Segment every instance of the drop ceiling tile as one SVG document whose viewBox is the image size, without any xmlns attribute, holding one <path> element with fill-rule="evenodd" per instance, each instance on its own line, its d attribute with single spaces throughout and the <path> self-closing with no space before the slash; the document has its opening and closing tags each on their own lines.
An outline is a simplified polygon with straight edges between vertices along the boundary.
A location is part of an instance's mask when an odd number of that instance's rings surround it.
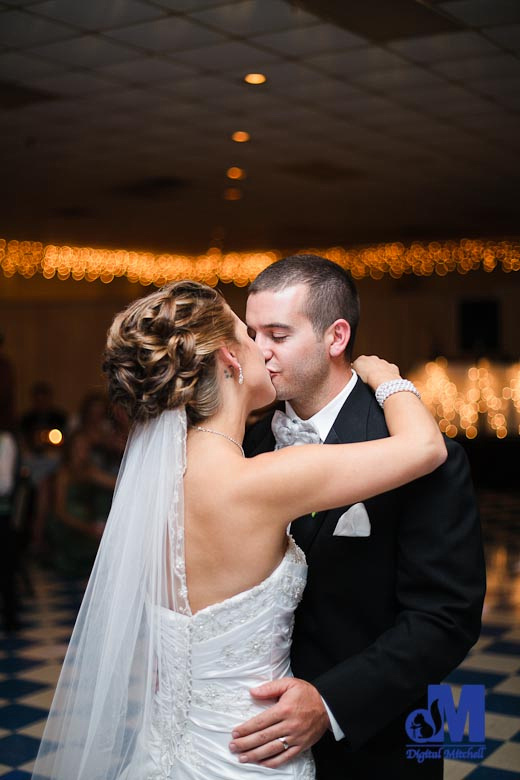
<svg viewBox="0 0 520 780">
<path fill-rule="evenodd" d="M 330 74 L 342 76 L 348 79 L 352 75 L 384 70 L 386 69 L 402 67 L 405 62 L 403 58 L 392 52 L 388 52 L 381 48 L 373 46 L 355 49 L 351 51 L 326 54 L 307 58 L 305 62 Z"/>
<path fill-rule="evenodd" d="M 476 27 L 520 21 L 520 4 L 515 0 L 453 0 L 450 2 L 444 2 L 440 4 L 440 8 L 444 11 L 465 23 Z"/>
<path fill-rule="evenodd" d="M 129 89 L 118 87 L 115 92 L 97 94 L 88 96 L 88 100 L 83 100 L 82 104 L 88 112 L 87 121 L 97 121 L 96 117 L 101 117 L 113 111 L 119 114 L 129 114 L 133 116 L 142 116 L 146 114 L 152 109 L 156 109 L 163 101 L 167 102 L 168 98 L 167 94 L 162 95 L 158 90 L 153 92 L 148 89 L 138 88 Z"/>
<path fill-rule="evenodd" d="M 350 122 L 345 122 L 344 141 L 345 144 L 352 144 L 358 147 L 365 152 L 381 149 L 385 144 L 385 138 L 390 138 L 391 134 L 387 130 L 381 131 L 378 129 L 371 129 L 361 124 L 352 121 Z"/>
<path fill-rule="evenodd" d="M 0 43 L 10 47 L 20 47 L 33 46 L 70 37 L 74 34 L 72 30 L 64 25 L 16 10 L 11 10 L 0 13 Z"/>
<path fill-rule="evenodd" d="M 292 29 L 260 36 L 253 38 L 252 41 L 282 54 L 291 56 L 304 57 L 315 54 L 352 48 L 357 46 L 366 45 L 367 41 L 363 38 L 338 27 L 328 24 L 319 24 L 307 27 L 297 27 Z"/>
<path fill-rule="evenodd" d="M 296 26 L 316 23 L 320 20 L 316 16 L 307 13 L 296 6 L 281 0 L 242 0 L 242 2 L 225 5 L 191 14 L 192 17 L 202 22 L 234 35 L 253 36 L 266 32 L 285 29 L 290 29 Z"/>
<path fill-rule="evenodd" d="M 502 76 L 520 75 L 520 60 L 513 55 L 504 53 L 493 56 L 488 56 L 448 62 L 432 65 L 432 69 L 441 74 L 450 78 L 458 80 L 468 80 L 481 79 Z"/>
<path fill-rule="evenodd" d="M 509 78 L 492 78 L 479 80 L 472 83 L 472 87 L 483 94 L 499 98 L 503 96 L 507 97 L 517 95 L 520 91 L 520 78 L 517 76 L 513 76 Z"/>
<path fill-rule="evenodd" d="M 87 34 L 83 36 L 30 49 L 30 53 L 52 60 L 58 61 L 71 67 L 101 67 L 133 59 L 139 56 L 138 52 L 130 48 L 108 40 L 99 36 Z"/>
<path fill-rule="evenodd" d="M 445 128 L 437 123 L 431 118 L 424 117 L 424 119 L 413 122 L 406 122 L 401 125 L 398 124 L 392 125 L 392 132 L 396 133 L 399 137 L 408 138 L 422 138 L 427 142 L 430 137 L 434 135 L 439 136 L 439 133 L 445 132 Z"/>
<path fill-rule="evenodd" d="M 328 78 L 321 73 L 306 67 L 305 63 L 295 62 L 279 62 L 271 64 L 266 70 L 267 80 L 266 88 L 275 90 L 281 87 L 286 88 L 298 84 L 303 84 L 311 86 L 314 84 L 321 84 Z M 247 87 L 249 89 L 254 90 L 258 87 Z M 263 89 L 262 85 L 259 89 Z"/>
<path fill-rule="evenodd" d="M 518 118 L 503 112 L 499 121 L 492 122 L 489 117 L 476 118 L 476 120 L 471 126 L 471 131 L 478 133 L 487 138 L 488 137 L 503 144 L 510 145 L 517 148 L 520 146 L 520 128 Z"/>
<path fill-rule="evenodd" d="M 428 113 L 437 116 L 442 117 L 449 121 L 453 121 L 458 123 L 461 116 L 471 117 L 480 114 L 492 112 L 496 112 L 496 104 L 489 100 L 486 100 L 478 96 L 467 93 L 460 99 L 453 99 L 434 101 L 430 102 L 427 108 Z"/>
<path fill-rule="evenodd" d="M 441 129 L 437 128 L 435 133 L 431 133 L 426 139 L 427 145 L 431 147 L 444 149 L 447 153 L 455 155 L 467 152 L 471 155 L 471 142 L 474 141 L 469 133 L 463 129 L 449 126 Z M 481 148 L 479 143 L 479 150 Z"/>
<path fill-rule="evenodd" d="M 450 101 L 450 94 L 452 103 L 455 100 L 460 100 L 470 95 L 470 93 L 458 88 L 451 84 L 446 84 L 440 87 L 417 87 L 394 93 L 394 98 L 405 105 L 420 108 L 428 112 L 431 106 L 435 106 Z"/>
<path fill-rule="evenodd" d="M 362 123 L 366 115 L 377 114 L 383 116 L 395 110 L 397 105 L 387 98 L 370 95 L 366 95 L 358 98 L 352 98 L 344 102 L 342 107 L 347 112 L 359 118 Z M 337 111 L 336 107 L 332 106 L 330 110 Z"/>
<path fill-rule="evenodd" d="M 21 120 L 29 124 L 34 123 L 39 125 L 52 126 L 56 125 L 70 127 L 78 125 L 82 126 L 85 119 L 84 110 L 85 112 L 84 101 L 81 99 L 74 104 L 71 100 L 64 103 L 61 101 L 50 101 L 47 103 L 38 103 L 30 105 L 17 112 Z"/>
<path fill-rule="evenodd" d="M 298 100 L 312 102 L 319 104 L 329 104 L 333 108 L 353 98 L 362 98 L 366 93 L 358 88 L 341 81 L 324 77 L 314 78 L 316 74 L 312 73 L 312 78 L 307 78 L 305 74 L 293 81 L 283 78 L 279 81 L 273 78 L 271 82 L 271 92 Z"/>
<path fill-rule="evenodd" d="M 84 0 L 75 2 L 70 0 L 48 0 L 33 7 L 38 14 L 86 29 L 93 30 L 101 30 L 109 27 L 120 26 L 144 21 L 162 16 L 164 12 L 154 6 L 138 0 L 125 0 L 125 2 L 112 2 L 105 0 Z"/>
<path fill-rule="evenodd" d="M 465 115 L 458 118 L 456 122 L 470 130 L 482 131 L 485 132 L 490 130 L 494 131 L 498 128 L 503 128 L 507 120 L 506 112 L 498 113 L 496 105 L 493 111 L 485 113 L 473 115 Z M 516 125 L 517 132 L 520 132 L 519 120 L 517 118 Z"/>
<path fill-rule="evenodd" d="M 235 94 L 238 96 L 244 95 L 246 90 L 245 85 L 228 81 L 223 78 L 205 75 L 195 78 L 185 79 L 167 87 L 161 85 L 158 91 L 162 92 L 166 95 L 171 95 L 175 94 L 185 99 L 195 101 L 202 101 L 210 99 L 214 100 L 218 100 L 221 95 Z"/>
<path fill-rule="evenodd" d="M 267 53 L 245 43 L 237 41 L 229 41 L 176 54 L 174 59 L 206 70 L 234 70 L 238 77 L 242 77 L 248 72 L 266 72 L 264 67 L 274 62 L 280 62 L 275 54 Z"/>
<path fill-rule="evenodd" d="M 40 59 L 12 52 L 5 52 L 0 55 L 0 79 L 11 81 L 22 81 L 27 77 L 32 78 L 58 72 L 62 70 L 62 66 L 57 64 L 44 62 Z"/>
<path fill-rule="evenodd" d="M 208 135 L 208 127 L 212 133 L 218 132 L 218 135 L 222 135 L 232 148 L 234 145 L 230 138 L 231 134 L 236 128 L 236 123 L 230 111 L 224 117 L 218 107 L 207 104 L 203 105 L 192 103 L 182 102 L 177 99 L 172 99 L 169 111 L 165 109 L 160 116 L 159 126 L 176 127 L 180 122 L 197 128 L 197 133 Z M 183 138 L 182 144 L 190 140 Z"/>
<path fill-rule="evenodd" d="M 270 125 L 274 124 L 278 126 L 282 124 L 287 125 L 291 125 L 298 129 L 298 133 L 303 134 L 315 126 L 319 126 L 323 129 L 323 117 L 319 110 L 315 110 L 302 106 L 295 105 L 290 107 L 284 102 L 280 102 L 278 108 L 273 106 L 269 112 L 264 118 L 266 123 Z"/>
<path fill-rule="evenodd" d="M 520 49 L 520 24 L 511 24 L 509 25 L 498 26 L 487 28 L 484 31 L 485 35 L 495 41 L 500 45 L 507 49 L 516 50 Z"/>
<path fill-rule="evenodd" d="M 66 96 L 71 96 L 84 94 L 92 92 L 110 89 L 114 90 L 115 85 L 93 75 L 85 73 L 76 73 L 70 72 L 65 74 L 57 76 L 50 76 L 43 79 L 35 79 L 30 82 L 32 86 L 40 88 L 51 93 Z"/>
<path fill-rule="evenodd" d="M 217 126 L 226 126 L 231 133 L 236 129 L 244 129 L 251 132 L 251 128 L 260 116 L 263 122 L 268 122 L 271 116 L 277 116 L 283 112 L 290 113 L 294 110 L 299 110 L 300 106 L 296 104 L 290 104 L 285 100 L 276 100 L 269 96 L 261 96 L 247 95 L 239 100 L 234 96 L 222 95 L 218 101 L 207 101 L 220 118 L 216 120 Z M 250 148 L 246 143 L 239 147 Z"/>
<path fill-rule="evenodd" d="M 389 127 L 395 125 L 402 125 L 408 122 L 416 122 L 424 119 L 424 114 L 418 111 L 391 103 L 385 111 L 371 111 L 362 114 L 362 121 L 372 126 Z"/>
<path fill-rule="evenodd" d="M 438 84 L 442 84 L 442 79 L 423 68 L 408 66 L 364 74 L 360 73 L 351 75 L 351 80 L 355 83 L 367 88 L 381 91 L 392 90 L 399 90 L 422 85 Z"/>
<path fill-rule="evenodd" d="M 408 58 L 417 62 L 430 63 L 453 59 L 461 59 L 469 56 L 490 54 L 497 53 L 497 48 L 476 31 L 457 31 L 437 35 L 414 38 L 408 38 L 388 43 L 389 48 Z"/>
<path fill-rule="evenodd" d="M 99 72 L 115 78 L 137 84 L 148 84 L 152 87 L 164 81 L 175 81 L 179 79 L 188 78 L 194 75 L 194 69 L 187 66 L 171 62 L 167 60 L 151 57 L 143 57 L 132 61 L 120 63 L 104 68 Z"/>
<path fill-rule="evenodd" d="M 154 0 L 156 4 L 167 9 L 179 12 L 189 12 L 222 5 L 229 5 L 231 0 Z M 234 0 L 238 3 L 241 0 Z"/>
<path fill-rule="evenodd" d="M 520 111 L 520 92 L 514 92 L 508 95 L 504 95 L 496 96 L 495 99 L 499 103 L 506 108 L 516 112 Z M 520 138 L 520 126 L 518 130 Z"/>
<path fill-rule="evenodd" d="M 187 19 L 176 17 L 170 17 L 149 22 L 125 27 L 109 31 L 107 35 L 112 38 L 133 44 L 138 47 L 152 51 L 173 52 L 194 48 L 218 42 L 223 40 L 223 36 L 194 23 Z"/>
</svg>

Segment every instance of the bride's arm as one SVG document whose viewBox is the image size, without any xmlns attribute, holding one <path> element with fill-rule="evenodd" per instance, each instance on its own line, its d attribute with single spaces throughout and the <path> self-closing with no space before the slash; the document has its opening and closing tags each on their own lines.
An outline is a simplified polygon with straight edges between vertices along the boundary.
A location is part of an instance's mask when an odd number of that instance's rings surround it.
<svg viewBox="0 0 520 780">
<path fill-rule="evenodd" d="M 262 454 L 250 459 L 243 465 L 250 476 L 237 481 L 238 490 L 246 490 L 250 499 L 269 512 L 269 516 L 284 522 L 307 513 L 355 503 L 395 488 L 434 471 L 445 461 L 447 454 L 443 438 L 433 418 L 416 395 L 410 392 L 397 392 L 387 398 L 383 408 L 390 437 L 374 441 L 340 445 L 305 445 L 285 448 L 276 452 Z M 400 378 L 397 367 L 375 357 L 364 357 L 357 360 L 354 368 L 374 390 L 384 382 Z"/>
</svg>

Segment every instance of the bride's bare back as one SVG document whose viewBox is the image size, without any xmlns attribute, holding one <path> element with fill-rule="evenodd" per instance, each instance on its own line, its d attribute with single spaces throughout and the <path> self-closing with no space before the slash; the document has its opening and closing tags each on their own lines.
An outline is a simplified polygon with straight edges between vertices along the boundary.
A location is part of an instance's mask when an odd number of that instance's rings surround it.
<svg viewBox="0 0 520 780">
<path fill-rule="evenodd" d="M 258 501 L 255 506 L 250 502 L 238 500 L 232 482 L 240 477 L 241 465 L 240 454 L 233 451 L 233 445 L 214 441 L 215 438 L 198 437 L 194 431 L 188 438 L 188 465 L 184 482 L 185 526 L 185 559 L 190 607 L 193 614 L 211 604 L 223 601 L 262 582 L 276 567 L 283 557 L 287 542 L 285 532 L 280 525 L 269 522 L 263 501 Z"/>
</svg>

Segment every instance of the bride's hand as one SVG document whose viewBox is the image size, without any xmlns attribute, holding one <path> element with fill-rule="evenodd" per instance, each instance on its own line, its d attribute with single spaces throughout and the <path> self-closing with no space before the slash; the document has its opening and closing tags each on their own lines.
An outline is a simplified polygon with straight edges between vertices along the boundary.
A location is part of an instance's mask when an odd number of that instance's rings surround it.
<svg viewBox="0 0 520 780">
<path fill-rule="evenodd" d="M 385 382 L 400 378 L 399 368 L 394 364 L 388 362 L 376 356 L 368 356 L 362 355 L 353 362 L 352 366 L 361 379 L 368 384 L 374 392 L 379 385 Z"/>
</svg>

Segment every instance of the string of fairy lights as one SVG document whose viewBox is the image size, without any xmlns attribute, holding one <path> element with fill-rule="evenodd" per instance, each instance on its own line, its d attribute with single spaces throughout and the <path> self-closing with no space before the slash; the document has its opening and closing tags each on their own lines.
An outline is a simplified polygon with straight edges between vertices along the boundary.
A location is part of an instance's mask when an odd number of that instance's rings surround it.
<svg viewBox="0 0 520 780">
<path fill-rule="evenodd" d="M 240 287 L 248 285 L 262 270 L 282 256 L 281 251 L 225 252 L 213 247 L 201 255 L 187 255 L 176 253 L 155 254 L 151 252 L 45 244 L 38 242 L 0 239 L 0 267 L 5 277 L 11 277 L 17 274 L 28 279 L 39 274 L 48 279 L 74 280 L 110 284 L 115 278 L 126 277 L 131 283 L 162 285 L 168 281 L 189 278 L 214 286 L 219 282 L 232 283 Z M 371 278 L 376 280 L 388 276 L 398 279 L 408 274 L 425 277 L 436 275 L 441 277 L 451 273 L 466 274 L 479 269 L 489 273 L 497 269 L 507 273 L 520 270 L 520 240 L 495 241 L 476 239 L 464 239 L 457 241 L 414 242 L 408 245 L 396 242 L 358 248 L 335 247 L 305 250 L 327 257 L 349 271 L 355 279 Z"/>
<path fill-rule="evenodd" d="M 220 281 L 242 287 L 248 285 L 266 267 L 283 255 L 278 251 L 240 252 L 225 253 L 215 247 L 200 255 L 186 255 L 174 253 L 155 254 L 150 252 L 53 245 L 39 242 L 0 239 L 0 267 L 5 278 L 20 275 L 27 279 L 40 275 L 47 279 L 98 281 L 108 285 L 117 277 L 124 277 L 133 283 L 158 286 L 177 279 L 189 278 L 214 286 Z M 520 362 L 505 366 L 482 360 L 476 366 L 449 362 L 443 357 L 418 368 L 412 377 L 422 394 L 423 399 L 438 420 L 441 430 L 450 437 L 463 436 L 471 440 L 480 435 L 493 435 L 500 439 L 520 434 Z M 353 249 L 338 247 L 305 250 L 324 255 L 348 270 L 355 279 L 391 277 L 397 279 L 408 274 L 425 277 L 453 273 L 465 274 L 479 270 L 490 273 L 498 269 L 506 274 L 520 270 L 520 240 L 495 241 L 478 239 L 463 239 L 459 241 L 402 244 L 397 242 Z"/>
</svg>

